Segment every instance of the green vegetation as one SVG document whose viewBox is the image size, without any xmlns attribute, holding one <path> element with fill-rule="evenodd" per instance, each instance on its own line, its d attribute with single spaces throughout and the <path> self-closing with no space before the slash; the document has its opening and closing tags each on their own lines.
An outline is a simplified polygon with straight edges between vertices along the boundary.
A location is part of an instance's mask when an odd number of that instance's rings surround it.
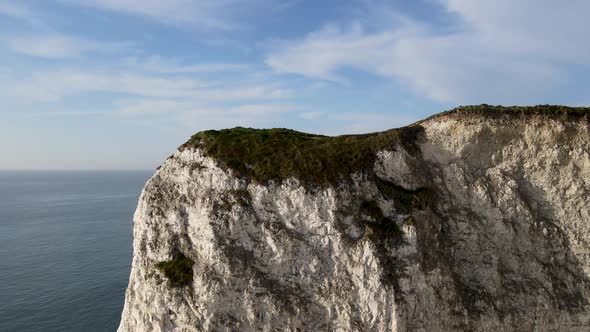
<svg viewBox="0 0 590 332">
<path fill-rule="evenodd" d="M 193 273 L 192 266 L 194 263 L 191 259 L 179 253 L 173 260 L 160 262 L 156 264 L 156 268 L 158 268 L 167 278 L 171 287 L 180 287 L 192 284 L 193 277 Z"/>
<path fill-rule="evenodd" d="M 348 179 L 350 174 L 372 169 L 378 151 L 402 146 L 411 153 L 417 152 L 416 140 L 423 129 L 419 123 L 403 128 L 362 135 L 346 135 L 333 137 L 309 134 L 286 129 L 256 129 L 237 127 L 232 129 L 203 131 L 194 135 L 183 147 L 199 147 L 209 156 L 219 161 L 222 166 L 233 170 L 237 176 L 251 179 L 260 183 L 272 181 L 279 182 L 292 176 L 307 184 L 319 185 L 334 184 L 339 181 Z M 463 106 L 432 116 L 431 118 L 449 115 L 460 117 L 467 116 L 478 116 L 495 117 L 515 115 L 539 115 L 575 117 L 590 115 L 590 108 L 547 105 L 527 106 L 513 106 L 507 107 L 482 104 L 483 105 Z"/>
<path fill-rule="evenodd" d="M 590 116 L 590 107 L 571 107 L 559 105 L 547 105 L 525 106 L 496 106 L 484 104 L 480 105 L 475 105 L 461 106 L 454 109 L 431 116 L 427 120 L 429 119 L 452 114 L 459 116 L 477 115 L 484 116 L 518 115 L 543 115 L 552 116 L 581 117 L 586 115 Z"/>
<path fill-rule="evenodd" d="M 271 181 L 279 182 L 292 176 L 307 184 L 326 185 L 347 179 L 351 173 L 372 170 L 377 151 L 393 148 L 400 145 L 414 153 L 417 149 L 415 142 L 423 127 L 416 126 L 362 135 L 346 135 L 333 137 L 309 134 L 286 129 L 255 129 L 238 127 L 233 129 L 204 131 L 193 136 L 183 147 L 200 147 L 205 154 L 221 162 L 222 166 L 232 169 L 237 176 L 250 178 L 260 183 Z"/>
<path fill-rule="evenodd" d="M 394 220 L 384 216 L 383 212 L 376 201 L 372 200 L 368 201 L 364 201 L 360 207 L 363 213 L 371 217 L 371 220 L 367 221 L 366 225 L 370 230 L 369 237 L 373 240 L 381 236 L 386 238 L 401 239 L 403 236 L 403 232 Z"/>
</svg>

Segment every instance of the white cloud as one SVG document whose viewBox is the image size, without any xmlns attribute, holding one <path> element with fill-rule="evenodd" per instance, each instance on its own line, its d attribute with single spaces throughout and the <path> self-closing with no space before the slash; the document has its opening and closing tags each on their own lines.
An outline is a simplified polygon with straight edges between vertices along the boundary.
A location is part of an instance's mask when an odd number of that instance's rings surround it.
<svg viewBox="0 0 590 332">
<path fill-rule="evenodd" d="M 246 104 L 234 107 L 197 107 L 178 113 L 178 116 L 182 124 L 188 128 L 200 130 L 214 128 L 226 128 L 231 126 L 262 127 L 276 126 L 276 123 L 287 113 L 293 112 L 297 110 L 297 106 L 288 104 Z"/>
<path fill-rule="evenodd" d="M 129 48 L 129 43 L 106 43 L 93 41 L 64 35 L 52 34 L 53 35 L 22 36 L 5 38 L 4 42 L 11 51 L 22 54 L 31 56 L 49 58 L 60 58 L 77 57 L 87 53 L 109 53 L 121 51 Z"/>
<path fill-rule="evenodd" d="M 19 78 L 13 77 L 3 84 L 4 88 L 3 94 L 7 96 L 20 97 L 28 100 L 47 101 L 58 101 L 68 96 L 91 92 L 107 92 L 136 95 L 151 97 L 181 97 L 188 96 L 204 85 L 204 83 L 189 79 L 170 79 L 130 73 L 102 72 L 97 72 L 72 69 L 34 72 L 29 78 Z"/>
<path fill-rule="evenodd" d="M 0 47 L 6 48 L 13 52 L 30 56 L 55 59 L 56 58 L 64 58 L 77 57 L 88 53 L 101 54 L 105 54 L 130 50 L 132 45 L 127 42 L 101 42 L 73 36 L 57 32 L 51 27 L 43 22 L 36 11 L 30 9 L 22 4 L 12 1 L 0 0 L 0 16 L 5 16 L 24 21 L 30 24 L 35 33 L 24 34 L 20 33 L 12 34 L 2 33 L 0 36 Z"/>
<path fill-rule="evenodd" d="M 13 18 L 25 21 L 34 26 L 44 27 L 44 24 L 37 18 L 35 14 L 26 7 L 21 4 L 16 3 L 11 1 L 0 1 L 0 16 L 4 16 Z"/>
<path fill-rule="evenodd" d="M 122 100 L 118 101 L 119 107 L 114 109 L 114 113 L 124 116 L 134 117 L 135 116 L 159 116 L 177 112 L 187 108 L 188 107 L 188 103 L 174 100 L 162 100 L 144 99 L 134 100 Z"/>
<path fill-rule="evenodd" d="M 420 31 L 419 26 L 407 24 L 404 28 L 393 31 L 371 34 L 364 33 L 360 24 L 354 23 L 347 30 L 335 25 L 329 25 L 316 32 L 309 34 L 305 39 L 285 44 L 267 57 L 266 63 L 276 71 L 282 73 L 294 73 L 342 83 L 348 80 L 336 72 L 343 67 L 353 67 L 375 72 L 382 71 L 382 66 L 391 62 L 390 53 L 398 40 L 404 40 L 409 36 Z"/>
<path fill-rule="evenodd" d="M 444 29 L 435 30 L 428 24 L 406 18 L 397 17 L 392 23 L 375 31 L 368 32 L 358 23 L 330 25 L 301 39 L 284 43 L 267 56 L 266 63 L 277 72 L 298 74 L 319 79 L 344 83 L 350 79 L 341 70 L 351 68 L 368 72 L 378 76 L 402 81 L 413 88 L 417 93 L 438 101 L 457 103 L 527 103 L 536 96 L 548 91 L 568 74 L 565 65 L 573 62 L 590 64 L 590 44 L 585 42 L 590 23 L 584 16 L 590 9 L 590 1 L 565 1 L 561 2 L 528 0 L 519 1 L 501 0 L 490 2 L 463 0 L 440 0 L 441 5 L 455 18 L 455 25 L 443 33 Z"/>
<path fill-rule="evenodd" d="M 62 1 L 74 4 L 133 15 L 146 17 L 166 24 L 178 26 L 193 26 L 207 29 L 226 30 L 232 30 L 242 26 L 235 17 L 241 16 L 246 12 L 253 12 L 261 10 L 269 10 L 285 7 L 281 5 L 273 4 L 273 0 L 62 0 Z"/>
<path fill-rule="evenodd" d="M 0 94 L 6 98 L 21 98 L 28 101 L 58 101 L 68 96 L 74 96 L 82 93 L 105 92 L 139 96 L 151 98 L 174 98 L 199 100 L 205 102 L 237 101 L 244 100 L 268 100 L 289 98 L 292 94 L 291 90 L 283 88 L 271 82 L 251 83 L 225 83 L 215 82 L 215 88 L 211 88 L 208 82 L 193 78 L 173 77 L 162 77 L 145 73 L 137 73 L 122 71 L 90 71 L 75 69 L 62 69 L 64 70 L 43 71 L 35 72 L 29 77 L 16 77 L 12 75 L 2 75 L 0 85 L 4 89 Z"/>
<path fill-rule="evenodd" d="M 199 100 L 183 100 L 185 101 L 162 99 L 129 99 L 118 102 L 121 106 L 115 109 L 115 113 L 126 116 L 159 115 L 165 115 L 175 113 L 189 113 L 193 114 L 214 113 L 220 112 L 226 114 L 230 114 L 243 113 L 247 116 L 289 112 L 297 109 L 296 105 L 281 103 L 247 103 L 237 106 L 227 106 L 223 107 L 213 106 L 208 106 L 207 103 Z"/>
<path fill-rule="evenodd" d="M 120 106 L 114 109 L 113 113 L 134 121 L 145 124 L 152 124 L 172 123 L 177 126 L 193 130 L 197 130 L 238 126 L 267 126 L 280 119 L 287 114 L 300 110 L 297 105 L 281 102 L 274 102 L 254 101 L 254 103 L 244 103 L 237 106 L 211 104 L 200 100 L 157 100 L 133 99 L 120 102 Z"/>
<path fill-rule="evenodd" d="M 387 130 L 393 128 L 402 127 L 412 123 L 418 120 L 415 115 L 409 114 L 389 114 L 370 112 L 332 112 L 323 114 L 316 119 L 323 122 L 324 132 L 331 135 L 356 134 L 380 131 Z"/>
<path fill-rule="evenodd" d="M 501 0 L 490 2 L 463 0 L 440 0 L 449 12 L 458 15 L 470 29 L 471 37 L 474 42 L 476 36 L 481 44 L 486 44 L 498 51 L 518 55 L 528 56 L 535 55 L 541 58 L 546 58 L 556 60 L 575 60 L 590 64 L 590 45 L 585 42 L 590 28 L 590 23 L 587 19 L 587 14 L 590 9 L 590 2 L 582 0 L 566 0 L 562 1 L 544 0 L 523 0 L 519 1 Z"/>
<path fill-rule="evenodd" d="M 2 1 L 1 3 L 0 1 L 0 15 L 13 17 L 18 18 L 25 18 L 31 16 L 31 13 L 24 7 L 11 2 L 6 1 Z"/>
<path fill-rule="evenodd" d="M 302 111 L 297 113 L 298 117 L 307 121 L 315 128 L 319 123 L 323 133 L 331 135 L 354 134 L 373 132 L 385 130 L 398 127 L 403 127 L 419 120 L 419 115 L 408 113 L 399 114 L 370 112 L 331 112 L 309 111 Z"/>
<path fill-rule="evenodd" d="M 71 68 L 66 69 L 37 71 L 27 76 L 11 71 L 0 72 L 0 98 L 8 105 L 15 104 L 17 109 L 31 111 L 24 113 L 33 116 L 54 116 L 73 117 L 104 116 L 138 126 L 146 126 L 152 128 L 176 128 L 182 132 L 191 132 L 212 128 L 230 127 L 239 125 L 260 127 L 274 126 L 284 120 L 287 114 L 298 111 L 299 107 L 291 102 L 292 91 L 267 78 L 250 80 L 246 79 L 226 81 L 218 80 L 212 83 L 208 81 L 190 77 L 178 77 L 169 74 L 163 75 L 121 67 L 104 70 L 87 70 Z M 86 106 L 77 106 L 70 103 L 69 97 L 78 97 L 82 95 L 93 101 Z M 100 104 L 94 104 L 95 97 L 100 99 Z"/>
<path fill-rule="evenodd" d="M 149 72 L 165 74 L 191 74 L 217 72 L 242 72 L 247 70 L 251 67 L 245 64 L 235 63 L 211 62 L 207 63 L 187 64 L 183 64 L 179 59 L 169 59 L 158 56 L 152 56 L 145 59 L 130 58 L 127 62 L 131 66 Z"/>
<path fill-rule="evenodd" d="M 149 17 L 165 23 L 174 24 L 197 24 L 209 27 L 218 28 L 228 28 L 228 26 L 223 22 L 210 15 L 212 11 L 217 9 L 216 1 L 204 1 L 176 0 L 67 0 L 65 1 L 79 5 L 143 16 Z"/>
</svg>

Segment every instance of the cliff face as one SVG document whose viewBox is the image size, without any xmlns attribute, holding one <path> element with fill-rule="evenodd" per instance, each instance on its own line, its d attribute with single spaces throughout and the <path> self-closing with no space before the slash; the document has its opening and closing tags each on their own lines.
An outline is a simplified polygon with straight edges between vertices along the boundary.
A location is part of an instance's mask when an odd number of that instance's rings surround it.
<svg viewBox="0 0 590 332">
<path fill-rule="evenodd" d="M 120 331 L 465 331 L 578 331 L 590 329 L 590 116 L 587 110 L 564 109 L 551 113 L 522 109 L 482 108 L 459 109 L 424 120 L 408 128 L 381 134 L 387 144 L 356 153 L 371 163 L 366 167 L 347 157 L 336 164 L 353 164 L 325 177 L 333 165 L 325 162 L 295 170 L 278 161 L 276 165 L 240 164 L 223 154 L 211 136 L 195 136 L 193 144 L 184 145 L 159 168 L 143 189 L 134 218 L 134 255 Z M 189 261 L 186 282 L 172 284 L 170 274 L 157 264 L 180 258 Z M 301 146 L 329 138 L 308 136 Z M 301 156 L 300 149 L 289 152 Z"/>
</svg>

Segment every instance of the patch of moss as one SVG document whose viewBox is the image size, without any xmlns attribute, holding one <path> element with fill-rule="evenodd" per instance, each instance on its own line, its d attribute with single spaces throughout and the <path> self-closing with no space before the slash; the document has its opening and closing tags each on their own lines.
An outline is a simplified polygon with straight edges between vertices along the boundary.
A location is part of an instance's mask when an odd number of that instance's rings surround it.
<svg viewBox="0 0 590 332">
<path fill-rule="evenodd" d="M 417 152 L 416 141 L 423 128 L 419 126 L 410 126 L 404 128 L 363 135 L 346 135 L 333 137 L 309 134 L 286 129 L 257 129 L 237 127 L 232 129 L 203 131 L 193 136 L 183 147 L 198 147 L 207 155 L 219 161 L 221 165 L 234 171 L 237 176 L 252 179 L 259 183 L 278 182 L 293 176 L 306 184 L 325 185 L 348 179 L 351 173 L 372 170 L 378 151 L 394 149 L 400 145 L 410 152 Z"/>
<path fill-rule="evenodd" d="M 373 200 L 365 201 L 360 205 L 361 212 L 371 217 L 371 220 L 366 222 L 366 226 L 370 229 L 369 236 L 372 240 L 374 240 L 380 237 L 390 238 L 398 240 L 403 238 L 403 232 L 394 220 L 384 216 L 382 211 L 377 202 Z"/>
<path fill-rule="evenodd" d="M 171 287 L 179 287 L 186 286 L 191 284 L 193 280 L 193 271 L 192 267 L 194 263 L 191 259 L 187 257 L 182 254 L 180 254 L 169 261 L 163 261 L 156 264 L 156 268 L 158 268 L 167 278 Z"/>
</svg>

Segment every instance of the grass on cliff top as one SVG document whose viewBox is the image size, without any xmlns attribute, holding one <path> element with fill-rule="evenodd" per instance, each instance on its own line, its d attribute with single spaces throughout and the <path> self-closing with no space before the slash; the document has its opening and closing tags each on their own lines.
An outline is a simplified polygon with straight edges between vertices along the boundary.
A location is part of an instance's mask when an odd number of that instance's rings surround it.
<svg viewBox="0 0 590 332">
<path fill-rule="evenodd" d="M 167 278 L 171 287 L 180 287 L 192 284 L 193 277 L 193 273 L 192 266 L 194 264 L 192 260 L 181 254 L 176 256 L 173 260 L 160 262 L 156 264 L 156 268 L 158 268 Z"/>
<path fill-rule="evenodd" d="M 259 183 L 266 183 L 271 180 L 277 182 L 290 177 L 295 177 L 305 184 L 320 185 L 333 184 L 344 179 L 348 179 L 350 174 L 372 169 L 378 151 L 392 149 L 401 145 L 411 153 L 418 151 L 416 141 L 422 129 L 419 123 L 407 127 L 363 135 L 346 135 L 333 137 L 309 134 L 286 129 L 256 129 L 237 127 L 232 129 L 203 131 L 193 136 L 183 147 L 200 147 L 206 155 L 220 162 L 221 166 L 233 170 L 237 176 L 252 179 Z M 462 106 L 449 111 L 434 115 L 428 119 L 447 115 L 456 116 L 482 116 L 521 115 L 578 116 L 590 115 L 590 108 L 544 105 L 524 107 L 518 106 L 507 107 L 484 105 Z"/>
<path fill-rule="evenodd" d="M 553 117 L 557 116 L 576 117 L 582 117 L 586 115 L 590 116 L 590 107 L 572 107 L 560 105 L 546 105 L 524 106 L 507 106 L 480 104 L 482 105 L 476 105 L 460 106 L 454 109 L 444 112 L 436 114 L 420 122 L 430 119 L 453 114 L 457 116 L 469 116 L 473 115 L 486 116 L 517 115 L 544 115 Z"/>
<path fill-rule="evenodd" d="M 255 129 L 238 127 L 232 129 L 203 131 L 193 136 L 183 147 L 200 147 L 205 154 L 217 160 L 225 167 L 232 169 L 238 176 L 253 179 L 259 183 L 266 183 L 271 180 L 277 182 L 293 176 L 306 184 L 314 184 L 318 185 L 333 184 L 356 172 L 372 169 L 378 151 L 392 149 L 401 144 L 410 152 L 416 149 L 415 141 L 422 128 L 417 126 L 403 128 L 362 135 L 346 135 L 333 137 L 309 134 L 286 129 Z"/>
</svg>

